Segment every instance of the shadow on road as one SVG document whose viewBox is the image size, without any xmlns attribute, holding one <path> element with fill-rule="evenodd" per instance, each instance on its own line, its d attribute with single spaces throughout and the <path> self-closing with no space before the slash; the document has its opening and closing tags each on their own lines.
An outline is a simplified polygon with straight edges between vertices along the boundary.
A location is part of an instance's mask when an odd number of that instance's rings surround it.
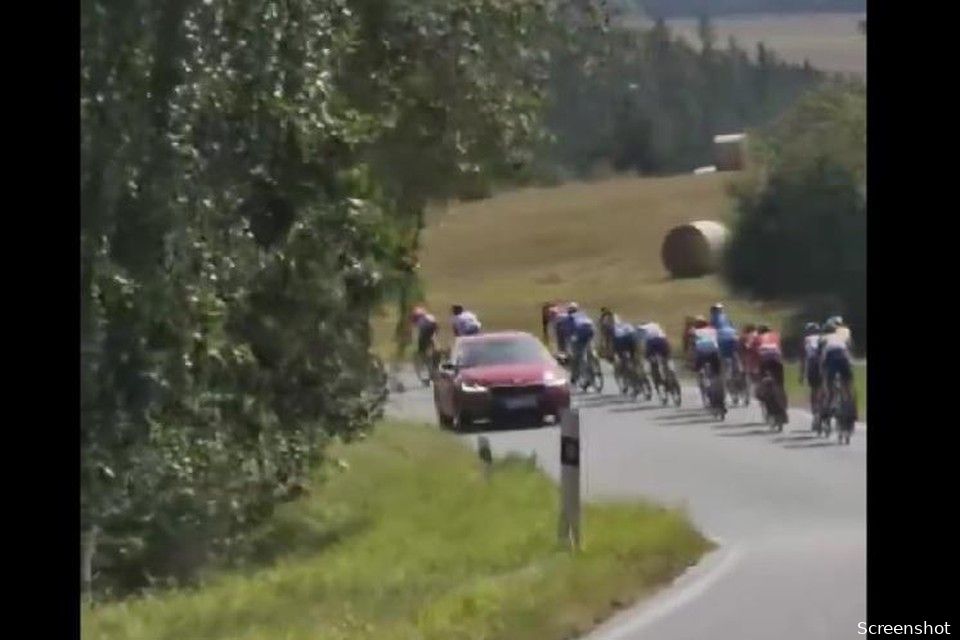
<svg viewBox="0 0 960 640">
<path fill-rule="evenodd" d="M 704 415 L 706 414 L 706 409 L 700 408 L 692 409 L 681 410 L 675 413 L 671 414 L 662 415 L 654 417 L 654 420 L 662 422 L 669 422 L 680 421 Z"/>
<path fill-rule="evenodd" d="M 816 440 L 819 438 L 814 434 L 810 434 L 809 431 L 806 435 L 781 436 L 773 439 L 772 442 L 777 444 L 784 443 L 797 443 L 807 441 Z"/>
<path fill-rule="evenodd" d="M 730 432 L 721 433 L 715 434 L 719 437 L 744 437 L 749 436 L 770 435 L 774 432 L 767 428 L 761 429 L 752 429 L 748 431 Z M 740 426 L 746 426 L 745 424 Z"/>
<path fill-rule="evenodd" d="M 806 449 L 838 446 L 837 441 L 821 441 L 817 442 L 807 443 L 785 444 L 781 445 L 786 449 Z"/>
<path fill-rule="evenodd" d="M 684 426 L 707 424 L 716 424 L 720 422 L 719 420 L 711 416 L 705 416 L 698 418 L 688 418 L 684 420 L 665 422 L 659 426 L 661 427 Z"/>
<path fill-rule="evenodd" d="M 624 398 L 620 396 L 608 395 L 578 395 L 574 397 L 577 406 L 584 408 L 594 408 L 614 405 L 631 404 L 634 402 L 628 398 Z"/>
<path fill-rule="evenodd" d="M 539 423 L 521 418 L 505 419 L 501 419 L 494 421 L 481 422 L 475 423 L 468 427 L 464 427 L 459 430 L 445 429 L 455 434 L 470 435 L 494 434 L 513 431 L 518 431 L 559 429 L 559 424 L 546 423 Z"/>
<path fill-rule="evenodd" d="M 664 409 L 664 407 L 657 405 L 642 405 L 638 404 L 631 406 L 615 407 L 610 409 L 611 412 L 623 413 L 624 412 L 634 412 Z"/>
<path fill-rule="evenodd" d="M 715 428 L 720 429 L 739 428 L 760 427 L 764 427 L 765 423 L 760 422 L 738 423 L 728 422 L 723 422 L 715 425 Z"/>
</svg>

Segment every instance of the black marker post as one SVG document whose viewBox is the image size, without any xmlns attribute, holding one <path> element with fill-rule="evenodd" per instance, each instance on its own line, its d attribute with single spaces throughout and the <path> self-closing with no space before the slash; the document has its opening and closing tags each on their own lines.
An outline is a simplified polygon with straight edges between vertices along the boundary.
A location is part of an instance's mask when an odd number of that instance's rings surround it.
<svg viewBox="0 0 960 640">
<path fill-rule="evenodd" d="M 574 550 L 580 550 L 580 449 L 579 426 L 579 409 L 566 409 L 561 414 L 561 445 L 560 449 L 561 465 L 561 510 L 559 522 L 559 536 L 561 543 Z"/>
</svg>

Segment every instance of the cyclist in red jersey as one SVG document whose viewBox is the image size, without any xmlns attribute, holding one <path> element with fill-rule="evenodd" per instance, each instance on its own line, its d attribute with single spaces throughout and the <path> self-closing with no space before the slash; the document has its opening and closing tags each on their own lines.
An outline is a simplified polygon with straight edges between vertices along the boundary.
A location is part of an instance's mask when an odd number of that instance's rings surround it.
<svg viewBox="0 0 960 640">
<path fill-rule="evenodd" d="M 758 336 L 755 325 L 751 324 L 745 324 L 740 337 L 740 355 L 745 371 L 752 382 L 756 384 L 759 373 L 759 365 L 755 342 Z"/>
</svg>

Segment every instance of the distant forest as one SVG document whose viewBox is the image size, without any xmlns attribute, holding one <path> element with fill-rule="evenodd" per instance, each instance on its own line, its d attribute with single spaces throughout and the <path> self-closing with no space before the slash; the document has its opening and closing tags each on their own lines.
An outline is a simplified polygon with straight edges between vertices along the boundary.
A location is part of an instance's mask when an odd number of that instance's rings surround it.
<svg viewBox="0 0 960 640">
<path fill-rule="evenodd" d="M 810 12 L 866 12 L 866 0 L 619 0 L 610 3 L 625 11 L 641 11 L 654 18 L 686 17 L 706 14 L 712 16 L 746 13 L 787 13 Z"/>
</svg>

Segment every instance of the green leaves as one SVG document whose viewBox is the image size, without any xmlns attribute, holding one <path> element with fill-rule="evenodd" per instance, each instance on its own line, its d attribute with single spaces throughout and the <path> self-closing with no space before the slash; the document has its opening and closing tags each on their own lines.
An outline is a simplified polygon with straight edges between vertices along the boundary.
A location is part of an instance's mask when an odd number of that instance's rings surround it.
<svg viewBox="0 0 960 640">
<path fill-rule="evenodd" d="M 827 86 L 805 96 L 798 104 L 760 136 L 760 143 L 755 146 L 755 160 L 760 169 L 733 192 L 739 209 L 726 262 L 726 275 L 735 288 L 761 298 L 799 301 L 816 318 L 828 314 L 842 314 L 858 336 L 859 345 L 865 347 L 866 219 L 865 178 L 866 162 L 865 93 L 862 86 Z"/>
<path fill-rule="evenodd" d="M 407 0 L 253 0 L 133 0 L 122 4 L 93 1 L 81 3 L 81 238 L 82 496 L 84 527 L 100 526 L 107 541 L 95 556 L 96 588 L 122 593 L 167 577 L 188 581 L 209 555 L 228 558 L 251 525 L 268 515 L 285 488 L 319 464 L 329 438 L 361 438 L 381 412 L 385 394 L 383 365 L 370 354 L 369 316 L 373 309 L 410 282 L 424 205 L 463 192 L 467 184 L 505 175 L 537 131 L 538 87 L 530 81 L 532 36 L 546 17 L 522 0 L 427 2 Z"/>
</svg>

